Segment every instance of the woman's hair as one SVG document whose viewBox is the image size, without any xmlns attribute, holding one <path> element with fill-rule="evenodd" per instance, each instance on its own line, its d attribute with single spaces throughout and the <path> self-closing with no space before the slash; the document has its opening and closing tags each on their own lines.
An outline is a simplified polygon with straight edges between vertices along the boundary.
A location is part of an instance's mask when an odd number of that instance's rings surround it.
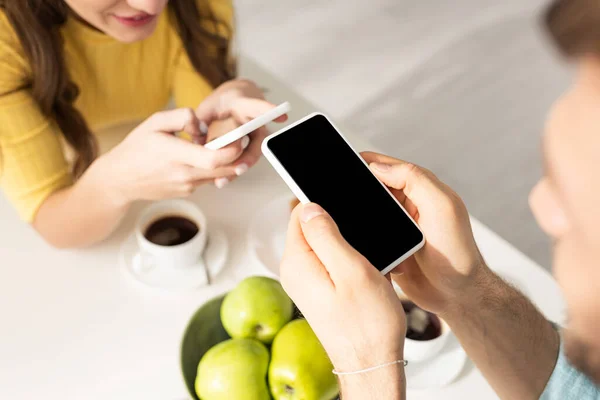
<svg viewBox="0 0 600 400">
<path fill-rule="evenodd" d="M 60 28 L 67 20 L 70 10 L 63 0 L 0 0 L 0 5 L 15 30 L 31 68 L 31 79 L 28 83 L 33 97 L 44 114 L 53 118 L 60 128 L 66 140 L 75 151 L 77 156 L 72 173 L 78 178 L 97 157 L 97 143 L 84 118 L 74 105 L 79 93 L 78 87 L 71 81 L 64 57 L 63 44 Z M 218 21 L 208 5 L 199 9 L 195 0 L 177 0 L 169 2 L 169 9 L 184 47 L 195 69 L 215 87 L 233 77 L 236 72 L 230 61 L 230 40 L 217 34 L 219 27 L 224 28 L 229 26 L 222 21 Z M 231 32 L 226 36 L 231 37 Z"/>
<path fill-rule="evenodd" d="M 600 56 L 600 0 L 555 0 L 547 10 L 544 17 L 545 25 L 551 36 L 561 52 L 568 57 L 576 57 L 587 54 L 595 54 Z"/>
</svg>

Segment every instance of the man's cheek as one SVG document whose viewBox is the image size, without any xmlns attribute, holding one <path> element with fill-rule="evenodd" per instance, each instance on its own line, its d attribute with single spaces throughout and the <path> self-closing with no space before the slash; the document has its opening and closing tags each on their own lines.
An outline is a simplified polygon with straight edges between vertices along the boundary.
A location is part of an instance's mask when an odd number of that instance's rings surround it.
<svg viewBox="0 0 600 400">
<path fill-rule="evenodd" d="M 553 251 L 553 260 L 552 271 L 555 278 L 559 285 L 563 295 L 568 298 L 568 294 L 575 283 L 573 275 L 574 270 L 570 266 L 570 260 L 572 260 L 572 253 L 565 242 L 566 241 L 559 241 L 554 243 L 552 251 Z"/>
<path fill-rule="evenodd" d="M 569 322 L 568 328 L 576 331 L 576 335 L 583 339 L 592 340 L 600 347 L 600 337 L 595 326 L 596 322 L 600 320 L 600 290 L 598 290 L 598 282 L 600 282 L 600 264 L 592 262 L 591 249 L 587 249 L 576 240 L 570 241 L 564 240 L 557 244 L 554 250 L 554 274 L 560 286 L 568 308 Z"/>
<path fill-rule="evenodd" d="M 560 288 L 565 303 L 565 308 L 563 311 L 563 316 L 568 318 L 567 324 L 569 329 L 575 324 L 574 318 L 580 308 L 581 301 L 579 298 L 580 294 L 577 289 L 579 277 L 577 273 L 577 268 L 573 268 L 574 259 L 573 258 L 574 249 L 564 240 L 554 243 L 553 250 L 553 274 Z M 562 323 L 564 321 L 557 321 Z"/>
</svg>

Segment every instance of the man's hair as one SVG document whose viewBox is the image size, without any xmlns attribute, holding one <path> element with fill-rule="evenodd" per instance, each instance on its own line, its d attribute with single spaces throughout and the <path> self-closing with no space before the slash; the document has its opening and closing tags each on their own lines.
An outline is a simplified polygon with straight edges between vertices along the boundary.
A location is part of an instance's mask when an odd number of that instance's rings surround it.
<svg viewBox="0 0 600 400">
<path fill-rule="evenodd" d="M 544 17 L 546 26 L 552 38 L 562 53 L 569 57 L 575 57 L 588 54 L 595 54 L 600 56 L 600 0 L 555 0 L 547 10 Z"/>
</svg>

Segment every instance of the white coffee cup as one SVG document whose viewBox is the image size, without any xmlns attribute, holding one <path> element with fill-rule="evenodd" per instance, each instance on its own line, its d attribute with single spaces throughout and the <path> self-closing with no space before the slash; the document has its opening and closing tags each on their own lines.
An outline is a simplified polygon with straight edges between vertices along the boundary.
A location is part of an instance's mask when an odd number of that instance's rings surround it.
<svg viewBox="0 0 600 400">
<path fill-rule="evenodd" d="M 440 336 L 430 340 L 422 341 L 405 338 L 404 353 L 404 358 L 410 362 L 417 362 L 424 361 L 433 357 L 441 352 L 445 345 L 451 333 L 451 330 L 448 324 L 441 318 L 437 316 L 440 322 L 440 326 L 441 332 Z M 393 286 L 401 301 L 410 301 L 398 286 L 394 281 Z"/>
<path fill-rule="evenodd" d="M 166 200 L 152 204 L 141 212 L 136 224 L 135 233 L 142 258 L 143 268 L 185 268 L 202 264 L 201 258 L 206 246 L 208 229 L 206 216 L 194 203 L 184 200 Z M 177 245 L 167 246 L 156 244 L 148 240 L 145 236 L 147 229 L 155 222 L 168 216 L 176 216 L 185 218 L 195 223 L 198 228 L 198 233 L 188 241 Z"/>
</svg>

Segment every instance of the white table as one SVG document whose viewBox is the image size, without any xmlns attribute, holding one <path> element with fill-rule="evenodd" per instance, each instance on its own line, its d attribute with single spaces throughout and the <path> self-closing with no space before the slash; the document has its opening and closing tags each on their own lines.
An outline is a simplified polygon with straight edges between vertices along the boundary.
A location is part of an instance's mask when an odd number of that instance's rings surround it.
<svg viewBox="0 0 600 400">
<path fill-rule="evenodd" d="M 30 227 L 19 221 L 8 203 L 0 196 L 0 315 L 2 323 L 0 337 L 0 398 L 13 400 L 24 399 L 180 400 L 188 398 L 179 367 L 179 341 L 189 318 L 203 302 L 232 288 L 241 277 L 263 272 L 261 267 L 251 262 L 246 251 L 246 230 L 253 213 L 274 197 L 287 192 L 286 188 L 264 160 L 246 175 L 221 191 L 211 187 L 201 188 L 193 197 L 208 215 L 210 223 L 217 223 L 225 228 L 230 244 L 230 259 L 225 270 L 210 287 L 187 293 L 165 293 L 141 286 L 123 273 L 117 262 L 118 248 L 131 231 L 134 220 L 142 205 L 133 208 L 116 233 L 107 241 L 90 249 L 75 251 L 58 251 L 47 246 Z M 474 231 L 481 250 L 491 267 L 509 276 L 522 287 L 550 319 L 563 322 L 563 302 L 556 284 L 548 273 L 477 221 L 473 220 Z M 409 392 L 409 399 L 490 399 L 496 397 L 479 372 L 470 364 L 456 382 L 443 390 L 416 392 Z M 249 60 L 242 61 L 243 74 L 270 89 L 269 98 L 275 102 L 289 100 L 293 107 L 291 121 L 314 111 L 312 106 Z M 377 150 L 350 134 L 350 140 L 361 150 Z"/>
</svg>

